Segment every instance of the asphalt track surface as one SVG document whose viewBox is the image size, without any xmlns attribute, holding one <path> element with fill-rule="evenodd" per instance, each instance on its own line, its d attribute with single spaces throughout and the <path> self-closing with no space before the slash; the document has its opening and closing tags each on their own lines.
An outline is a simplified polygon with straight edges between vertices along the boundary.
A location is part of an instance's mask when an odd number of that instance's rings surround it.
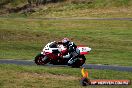
<svg viewBox="0 0 132 88">
<path fill-rule="evenodd" d="M 132 72 L 132 66 L 118 66 L 106 65 L 102 65 L 90 64 L 86 65 L 88 64 L 84 64 L 83 67 L 89 69 L 93 69 L 106 70 L 110 70 L 123 71 Z M 9 64 L 22 65 L 33 66 L 37 65 L 33 62 L 35 61 L 23 60 L 0 60 L 0 64 Z M 46 67 L 44 66 L 58 67 L 67 67 L 67 65 L 55 65 L 47 64 L 42 66 Z"/>
</svg>

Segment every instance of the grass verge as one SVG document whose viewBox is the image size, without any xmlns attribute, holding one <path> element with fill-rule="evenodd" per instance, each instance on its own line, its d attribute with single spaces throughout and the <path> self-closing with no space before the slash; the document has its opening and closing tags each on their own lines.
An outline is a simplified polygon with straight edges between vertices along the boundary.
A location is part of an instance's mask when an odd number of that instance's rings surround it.
<svg viewBox="0 0 132 88">
<path fill-rule="evenodd" d="M 100 20 L 102 21 L 90 20 L 51 20 L 31 19 L 17 18 L 13 19 L 7 18 L 5 19 L 1 19 L 0 22 L 0 58 L 7 59 L 33 59 L 35 55 L 41 51 L 44 45 L 51 41 L 55 41 L 54 40 L 58 41 L 62 39 L 64 37 L 68 37 L 78 45 L 84 45 L 88 46 L 92 48 L 92 52 L 88 55 L 86 56 L 87 58 L 87 63 L 96 64 L 104 64 L 117 65 L 132 66 L 132 60 L 131 62 L 132 52 L 132 46 L 131 48 L 132 43 L 131 38 L 132 40 L 132 25 L 131 27 L 132 22 L 130 21 L 109 21 L 104 20 L 106 21 Z"/>
<path fill-rule="evenodd" d="M 54 87 L 61 88 L 82 88 L 79 83 L 81 76 L 80 68 L 76 68 L 62 67 L 55 67 L 31 66 L 22 66 L 12 65 L 8 65 L 4 64 L 6 65 L 0 65 L 0 85 L 2 88 L 6 88 L 8 87 L 12 88 L 17 87 L 21 88 L 25 87 L 32 88 L 38 88 L 42 87 L 47 88 L 56 88 Z M 87 69 L 89 72 L 90 79 L 127 79 L 132 80 L 132 76 L 131 72 L 122 72 L 118 71 L 104 70 L 99 70 Z M 131 85 L 127 86 L 96 86 L 98 88 L 131 88 Z M 88 86 L 88 88 L 92 88 L 95 87 L 95 86 Z"/>
</svg>

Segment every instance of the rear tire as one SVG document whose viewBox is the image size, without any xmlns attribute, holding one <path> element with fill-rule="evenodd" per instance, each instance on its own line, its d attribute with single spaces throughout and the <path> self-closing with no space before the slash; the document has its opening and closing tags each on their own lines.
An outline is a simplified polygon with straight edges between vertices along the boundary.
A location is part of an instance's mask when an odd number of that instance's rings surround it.
<svg viewBox="0 0 132 88">
<path fill-rule="evenodd" d="M 79 61 L 80 59 L 80 66 L 81 66 L 85 63 L 86 59 L 84 55 L 81 55 Z"/>
<path fill-rule="evenodd" d="M 84 55 L 82 55 L 78 57 L 80 59 L 78 59 L 73 63 L 72 67 L 77 67 L 78 68 L 84 64 L 86 59 Z"/>
</svg>

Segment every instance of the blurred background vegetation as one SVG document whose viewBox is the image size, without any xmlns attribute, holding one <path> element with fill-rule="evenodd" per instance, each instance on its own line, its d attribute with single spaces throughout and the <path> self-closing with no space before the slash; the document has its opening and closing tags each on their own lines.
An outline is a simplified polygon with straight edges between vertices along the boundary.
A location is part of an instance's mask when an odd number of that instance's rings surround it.
<svg viewBox="0 0 132 88">
<path fill-rule="evenodd" d="M 124 10 L 125 7 L 125 12 L 131 13 L 127 11 L 130 10 L 131 10 L 132 2 L 132 0 L 0 0 L 0 15 L 6 15 L 11 13 L 15 13 L 15 14 L 20 12 L 20 13 L 24 14 L 23 13 L 27 15 L 31 15 L 33 13 L 35 13 L 35 17 L 36 15 L 37 14 L 38 17 L 38 15 L 50 13 L 52 14 L 59 13 L 60 15 L 61 11 L 63 14 L 69 15 L 65 13 L 72 11 L 70 10 L 74 10 L 74 12 L 78 12 L 73 15 L 80 14 L 81 10 L 88 10 L 92 9 L 92 10 L 94 13 L 96 9 L 101 9 L 105 10 L 106 9 L 111 10 L 112 7 L 112 11 L 115 12 L 119 11 Z M 83 14 L 88 16 L 87 14 L 92 12 L 87 12 L 87 13 L 82 11 Z M 97 13 L 102 11 L 96 11 Z M 115 11 L 115 7 L 116 9 L 118 11 Z M 57 15 L 59 14 L 55 15 L 55 16 L 59 16 Z M 36 13 L 40 13 L 41 14 L 38 14 Z M 52 16 L 50 14 L 48 15 Z M 106 12 L 108 11 L 104 11 Z M 124 13 L 123 11 L 122 13 Z M 28 14 L 29 12 L 30 14 Z M 66 17 L 65 15 L 64 17 Z"/>
</svg>

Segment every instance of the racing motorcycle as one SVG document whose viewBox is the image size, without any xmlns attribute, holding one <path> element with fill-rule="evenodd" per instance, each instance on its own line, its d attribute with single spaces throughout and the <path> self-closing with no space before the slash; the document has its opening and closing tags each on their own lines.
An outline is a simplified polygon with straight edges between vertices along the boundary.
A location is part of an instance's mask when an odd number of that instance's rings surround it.
<svg viewBox="0 0 132 88">
<path fill-rule="evenodd" d="M 37 65 L 44 65 L 48 63 L 55 65 L 68 65 L 68 60 L 70 60 L 72 56 L 73 55 L 69 54 L 67 48 L 61 44 L 53 44 L 53 42 L 50 43 L 49 43 L 43 48 L 42 52 L 38 54 L 35 58 L 35 60 L 34 60 Z M 79 52 L 79 55 L 78 56 L 75 60 L 73 64 L 69 66 L 75 67 L 79 67 L 82 66 L 85 62 L 86 59 L 84 55 L 89 54 L 89 53 L 91 50 L 91 48 L 83 46 L 77 46 L 76 52 Z"/>
</svg>

